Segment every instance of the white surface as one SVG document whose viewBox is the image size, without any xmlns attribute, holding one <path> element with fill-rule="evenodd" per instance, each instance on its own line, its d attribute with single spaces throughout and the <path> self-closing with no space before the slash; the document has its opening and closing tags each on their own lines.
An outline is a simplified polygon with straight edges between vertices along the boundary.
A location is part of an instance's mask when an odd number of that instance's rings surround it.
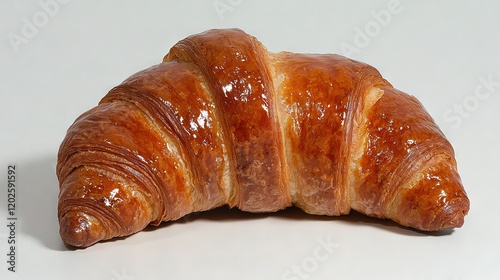
<svg viewBox="0 0 500 280">
<path fill-rule="evenodd" d="M 400 12 L 391 14 L 391 19 L 377 23 L 374 15 L 391 7 L 390 1 L 249 1 L 245 0 L 173 1 L 105 1 L 41 1 L 2 1 L 0 5 L 0 57 L 0 279 L 345 279 L 493 279 L 500 276 L 500 259 L 499 186 L 500 150 L 499 146 L 500 66 L 499 3 L 494 1 L 400 1 L 394 4 Z M 173 44 L 186 36 L 212 28 L 238 27 L 257 37 L 272 51 L 284 50 L 314 53 L 343 53 L 341 46 L 348 44 L 360 51 L 349 56 L 375 66 L 397 88 L 414 95 L 423 103 L 451 141 L 456 151 L 460 172 L 471 202 L 471 209 L 463 228 L 440 235 L 427 235 L 399 227 L 392 223 L 354 215 L 338 218 L 312 217 L 293 210 L 267 215 L 250 215 L 224 209 L 197 215 L 113 242 L 101 243 L 84 250 L 71 251 L 66 249 L 59 238 L 56 214 L 58 188 L 54 172 L 57 149 L 68 127 L 79 114 L 95 105 L 107 91 L 133 73 L 159 62 Z M 18 182 L 17 273 L 7 272 L 7 166 L 10 162 L 17 165 Z M 362 41 L 356 29 L 372 28 L 369 40 Z M 13 33 L 25 39 L 17 46 L 10 41 Z M 36 30 L 27 31 L 28 22 L 37 23 Z M 59 3 L 44 10 L 41 3 Z M 218 13 L 214 3 L 221 7 L 230 8 Z M 489 91 L 484 81 L 490 80 Z M 459 105 L 464 108 L 460 116 Z"/>
</svg>

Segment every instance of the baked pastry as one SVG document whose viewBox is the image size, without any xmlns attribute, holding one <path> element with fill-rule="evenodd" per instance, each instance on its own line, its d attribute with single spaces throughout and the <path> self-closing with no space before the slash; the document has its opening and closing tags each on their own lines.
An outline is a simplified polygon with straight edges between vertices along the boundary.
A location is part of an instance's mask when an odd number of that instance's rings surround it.
<svg viewBox="0 0 500 280">
<path fill-rule="evenodd" d="M 462 226 L 469 207 L 469 201 L 460 180 L 452 147 L 433 120 L 417 99 L 394 88 L 371 66 L 337 55 L 298 54 L 289 52 L 271 53 L 255 38 L 238 29 L 212 30 L 186 38 L 173 46 L 161 63 L 133 75 L 109 92 L 97 106 L 82 114 L 68 130 L 58 154 L 57 174 L 60 184 L 58 211 L 61 238 L 68 244 L 79 247 L 89 246 L 99 241 L 138 232 L 150 224 L 157 225 L 163 221 L 176 220 L 187 214 L 226 205 L 250 212 L 273 212 L 294 205 L 311 214 L 336 216 L 346 214 L 352 209 L 373 217 L 391 219 L 402 225 L 425 231 L 434 231 Z"/>
</svg>

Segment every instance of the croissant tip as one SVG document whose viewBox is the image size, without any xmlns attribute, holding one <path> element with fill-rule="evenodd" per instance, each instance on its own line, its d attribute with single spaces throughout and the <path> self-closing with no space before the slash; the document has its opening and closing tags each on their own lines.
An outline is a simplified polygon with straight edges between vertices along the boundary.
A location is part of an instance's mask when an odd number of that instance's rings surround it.
<svg viewBox="0 0 500 280">
<path fill-rule="evenodd" d="M 460 228 L 464 224 L 464 220 L 469 210 L 469 203 L 468 199 L 459 199 L 449 204 L 443 211 L 446 218 L 444 219 L 442 228 L 445 229 L 456 228 Z"/>
<path fill-rule="evenodd" d="M 60 235 L 64 242 L 68 245 L 78 248 L 82 248 L 90 246 L 104 239 L 104 232 L 100 229 L 101 227 L 98 222 L 95 218 L 85 213 L 81 212 L 69 212 L 64 215 L 60 220 Z"/>
<path fill-rule="evenodd" d="M 437 231 L 447 229 L 459 228 L 463 226 L 465 217 L 468 213 L 469 209 L 469 200 L 466 198 L 458 198 L 449 202 L 438 215 L 437 215 L 428 231 Z"/>
</svg>

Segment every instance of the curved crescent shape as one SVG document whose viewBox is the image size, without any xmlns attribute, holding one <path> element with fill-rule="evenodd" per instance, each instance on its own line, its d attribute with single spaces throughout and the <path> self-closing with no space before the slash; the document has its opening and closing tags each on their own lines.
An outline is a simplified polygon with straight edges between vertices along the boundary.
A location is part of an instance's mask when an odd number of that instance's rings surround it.
<svg viewBox="0 0 500 280">
<path fill-rule="evenodd" d="M 81 115 L 69 129 L 59 151 L 57 170 L 60 186 L 58 214 L 62 239 L 68 244 L 79 247 L 89 246 L 99 241 L 138 232 L 148 225 L 178 219 L 187 214 L 226 205 L 250 212 L 272 212 L 294 205 L 308 213 L 322 215 L 343 215 L 354 209 L 369 216 L 392 219 L 402 225 L 426 231 L 433 231 L 461 226 L 469 209 L 469 202 L 457 172 L 453 148 L 417 99 L 395 89 L 371 66 L 336 55 L 297 54 L 288 52 L 270 53 L 253 37 L 237 29 L 209 31 L 189 37 L 177 43 L 159 64 L 135 74 L 110 91 L 97 106 Z"/>
</svg>

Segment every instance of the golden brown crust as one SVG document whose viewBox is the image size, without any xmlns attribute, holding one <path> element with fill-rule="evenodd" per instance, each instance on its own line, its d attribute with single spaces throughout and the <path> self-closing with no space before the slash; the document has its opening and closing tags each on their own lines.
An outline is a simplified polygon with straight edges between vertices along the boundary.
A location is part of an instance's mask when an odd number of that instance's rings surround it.
<svg viewBox="0 0 500 280">
<path fill-rule="evenodd" d="M 185 39 L 176 44 L 164 58 L 164 62 L 133 75 L 108 93 L 97 106 L 80 116 L 70 128 L 59 150 L 57 172 L 60 183 L 59 210 L 60 234 L 64 241 L 73 246 L 86 247 L 99 241 L 140 231 L 149 224 L 157 225 L 163 221 L 174 220 L 194 211 L 203 211 L 226 204 L 248 211 L 265 212 L 277 211 L 293 204 L 312 214 L 339 215 L 348 213 L 351 208 L 371 216 L 391 219 L 403 225 L 423 230 L 436 230 L 461 226 L 469 208 L 469 201 L 461 184 L 452 148 L 430 116 L 416 99 L 393 88 L 373 67 L 336 55 L 311 55 L 287 53 L 271 54 L 254 38 L 239 30 L 211 30 Z"/>
<path fill-rule="evenodd" d="M 280 107 L 279 114 L 284 115 L 282 122 L 288 151 L 291 179 L 296 194 L 294 203 L 305 211 L 314 214 L 337 215 L 346 214 L 350 211 L 348 169 L 350 158 L 353 131 L 356 127 L 355 120 L 364 99 L 364 94 L 373 84 L 384 83 L 377 71 L 367 65 L 336 55 L 313 55 L 286 53 L 281 53 L 276 56 L 275 66 L 275 75 L 282 76 L 277 90 L 280 101 Z"/>
<path fill-rule="evenodd" d="M 225 162 L 224 155 L 224 146 L 221 129 L 211 95 L 203 87 L 204 83 L 197 69 L 192 65 L 173 62 L 156 65 L 130 77 L 119 86 L 114 88 L 100 103 L 112 103 L 120 100 L 134 104 L 152 119 L 156 120 L 158 129 L 170 135 L 172 144 L 180 149 L 179 154 L 183 156 L 186 168 L 190 170 L 192 198 L 192 211 L 202 211 L 226 204 L 226 199 L 223 188 L 223 174 Z M 169 220 L 170 218 L 164 216 L 162 220 Z"/>
<path fill-rule="evenodd" d="M 273 87 L 260 54 L 256 50 L 260 47 L 251 36 L 237 30 L 227 30 L 225 31 L 213 31 L 198 35 L 189 37 L 174 46 L 164 60 L 164 62 L 172 60 L 191 62 L 199 66 L 208 79 L 215 98 L 216 105 L 224 119 L 226 131 L 226 142 L 230 148 L 235 180 L 233 184 L 234 192 L 234 201 L 229 201 L 230 206 L 234 205 L 243 210 L 254 212 L 267 212 L 280 210 L 290 205 L 291 201 L 285 179 L 281 171 L 283 167 L 282 156 L 281 134 L 277 127 L 277 122 L 272 103 L 274 99 Z"/>
<path fill-rule="evenodd" d="M 390 218 L 402 224 L 424 230 L 433 230 L 450 227 L 445 220 L 454 220 L 452 227 L 462 226 L 463 218 L 468 210 L 468 201 L 457 173 L 453 149 L 433 120 L 418 101 L 413 97 L 389 87 L 382 87 L 384 94 L 373 107 L 371 113 L 366 119 L 367 124 L 366 145 L 363 155 L 357 165 L 359 172 L 353 174 L 356 178 L 352 186 L 355 197 L 352 208 L 368 215 L 383 218 Z M 458 212 L 462 213 L 461 220 L 457 217 L 441 217 L 441 221 L 434 221 L 434 217 L 451 203 L 461 206 Z M 432 223 L 441 223 L 444 227 L 436 227 Z M 458 204 L 454 200 L 462 200 Z M 440 165 L 439 171 L 435 170 Z"/>
</svg>

